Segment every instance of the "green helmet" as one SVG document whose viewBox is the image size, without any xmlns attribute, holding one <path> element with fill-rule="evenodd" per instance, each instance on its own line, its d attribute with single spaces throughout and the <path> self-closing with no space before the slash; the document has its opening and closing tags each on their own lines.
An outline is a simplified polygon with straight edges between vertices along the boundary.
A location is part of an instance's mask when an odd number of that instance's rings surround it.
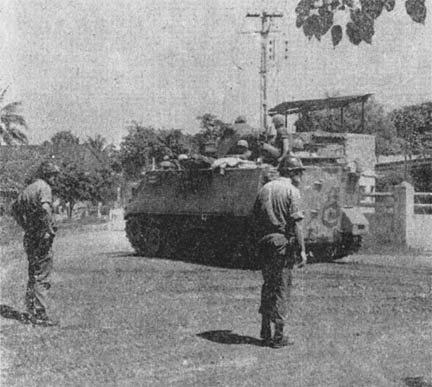
<svg viewBox="0 0 432 387">
<path fill-rule="evenodd" d="M 292 155 L 288 155 L 284 157 L 284 158 L 280 163 L 278 167 L 279 172 L 280 171 L 292 171 L 301 170 L 301 171 L 305 170 L 305 169 L 300 159 Z"/>
</svg>

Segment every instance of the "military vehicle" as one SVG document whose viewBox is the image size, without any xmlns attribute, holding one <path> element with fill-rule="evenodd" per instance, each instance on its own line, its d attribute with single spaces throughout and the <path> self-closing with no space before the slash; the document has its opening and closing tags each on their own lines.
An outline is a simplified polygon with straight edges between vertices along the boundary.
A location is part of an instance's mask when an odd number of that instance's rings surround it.
<svg viewBox="0 0 432 387">
<path fill-rule="evenodd" d="M 255 256 L 252 212 L 256 194 L 262 185 L 277 174 L 276 168 L 266 164 L 244 161 L 234 162 L 230 159 L 222 160 L 218 168 L 195 168 L 147 171 L 139 185 L 135 189 L 125 211 L 127 237 L 138 254 L 148 257 L 184 258 L 206 263 L 216 263 L 241 267 L 255 267 L 259 264 Z M 357 206 L 361 195 L 359 183 L 363 166 L 361 154 L 374 153 L 374 136 L 315 132 L 292 134 L 292 143 L 298 146 L 292 150 L 302 161 L 305 167 L 302 188 L 302 206 L 305 216 L 303 223 L 306 245 L 310 258 L 317 261 L 337 259 L 358 251 L 363 236 L 368 233 L 368 221 Z M 358 147 L 360 143 L 364 147 L 357 150 L 359 157 L 351 157 L 349 151 Z M 365 140 L 372 148 L 369 153 L 364 146 Z"/>
</svg>

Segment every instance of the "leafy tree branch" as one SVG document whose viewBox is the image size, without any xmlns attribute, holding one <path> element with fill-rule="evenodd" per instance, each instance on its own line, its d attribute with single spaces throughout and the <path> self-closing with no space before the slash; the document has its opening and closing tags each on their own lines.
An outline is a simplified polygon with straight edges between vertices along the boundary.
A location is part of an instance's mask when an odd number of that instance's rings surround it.
<svg viewBox="0 0 432 387">
<path fill-rule="evenodd" d="M 363 41 L 371 45 L 375 30 L 375 22 L 382 15 L 384 11 L 389 12 L 393 11 L 396 4 L 396 0 L 300 0 L 297 5 L 295 11 L 297 16 L 296 21 L 296 27 L 302 28 L 304 35 L 310 39 L 314 37 L 320 41 L 322 36 L 330 32 L 333 45 L 335 47 L 340 43 L 343 38 L 344 31 L 350 42 L 355 45 L 359 45 Z M 406 12 L 414 22 L 424 24 L 427 13 L 427 8 L 424 0 L 405 0 L 405 6 Z M 343 14 L 349 17 L 345 25 L 335 24 L 336 15 Z"/>
</svg>

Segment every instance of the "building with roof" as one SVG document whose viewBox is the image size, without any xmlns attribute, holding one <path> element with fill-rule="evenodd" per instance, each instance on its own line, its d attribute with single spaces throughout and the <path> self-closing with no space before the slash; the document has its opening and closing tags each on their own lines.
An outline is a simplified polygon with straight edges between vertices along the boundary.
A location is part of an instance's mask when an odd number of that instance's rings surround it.
<svg viewBox="0 0 432 387">
<path fill-rule="evenodd" d="M 55 160 L 58 164 L 75 162 L 86 170 L 92 172 L 108 164 L 108 159 L 106 155 L 96 151 L 87 144 L 70 144 L 63 146 L 55 146 L 49 143 L 42 145 L 24 145 L 10 146 L 4 145 L 0 146 L 0 206 L 3 210 L 8 208 L 10 203 L 26 185 L 26 179 L 34 173 L 42 161 L 49 159 Z"/>
</svg>

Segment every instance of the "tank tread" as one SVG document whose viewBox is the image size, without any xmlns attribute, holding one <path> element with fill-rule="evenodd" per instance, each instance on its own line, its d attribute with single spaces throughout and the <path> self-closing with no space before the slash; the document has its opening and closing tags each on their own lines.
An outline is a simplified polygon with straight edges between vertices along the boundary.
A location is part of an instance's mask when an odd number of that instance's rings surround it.
<svg viewBox="0 0 432 387">
<path fill-rule="evenodd" d="M 221 265 L 227 267 L 257 268 L 254 245 L 248 228 L 242 223 L 232 223 L 220 220 L 205 226 L 200 222 L 199 218 L 193 218 L 178 216 L 160 216 L 139 214 L 129 216 L 126 221 L 126 234 L 132 246 L 138 255 L 148 257 L 159 257 L 171 259 L 180 259 L 197 263 Z"/>
<path fill-rule="evenodd" d="M 161 233 L 159 225 L 153 218 L 142 215 L 134 215 L 128 217 L 126 221 L 126 234 L 132 246 L 139 256 L 140 255 L 151 257 L 157 257 L 161 247 Z"/>
</svg>

